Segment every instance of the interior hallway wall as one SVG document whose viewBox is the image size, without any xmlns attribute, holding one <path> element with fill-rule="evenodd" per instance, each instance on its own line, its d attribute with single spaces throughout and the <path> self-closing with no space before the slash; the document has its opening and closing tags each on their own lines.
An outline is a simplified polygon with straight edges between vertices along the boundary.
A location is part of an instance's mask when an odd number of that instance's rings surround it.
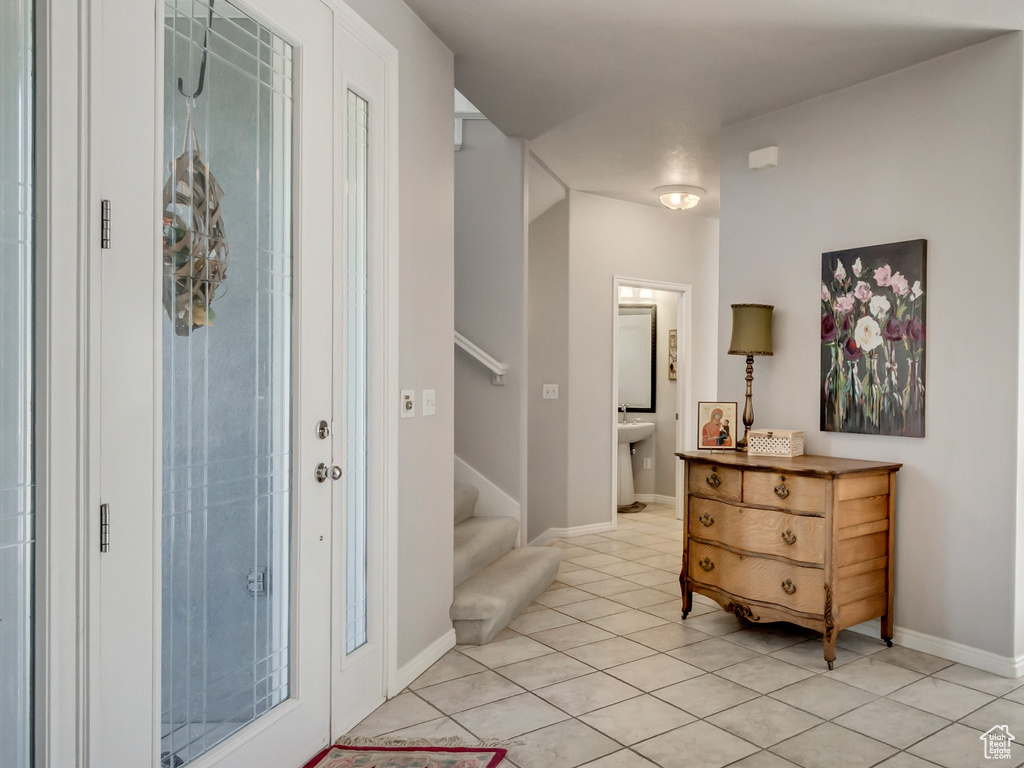
<svg viewBox="0 0 1024 768">
<path fill-rule="evenodd" d="M 510 367 L 503 386 L 493 386 L 490 371 L 460 348 L 455 355 L 455 454 L 523 505 L 525 411 L 523 404 L 526 365 L 525 300 L 526 249 L 525 178 L 526 145 L 523 140 L 506 137 L 488 120 L 465 120 L 462 147 L 455 155 L 455 329 L 492 356 Z"/>
<path fill-rule="evenodd" d="M 712 398 L 717 388 L 718 222 L 689 212 L 681 213 L 658 207 L 624 202 L 573 190 L 570 194 L 568 310 L 569 314 L 568 385 L 568 527 L 608 523 L 612 513 L 612 492 L 614 472 L 615 416 L 612 386 L 612 338 L 616 325 L 614 276 L 691 285 L 692 289 L 692 348 L 686 348 L 681 340 L 680 355 L 690 355 L 694 384 L 686 402 Z M 680 414 L 690 425 L 695 414 Z"/>
<path fill-rule="evenodd" d="M 1017 435 L 1021 233 L 1022 35 L 1015 33 L 729 128 L 722 135 L 721 276 L 718 344 L 721 398 L 743 401 L 744 358 L 726 355 L 732 301 L 775 304 L 774 357 L 756 359 L 754 376 L 755 426 L 805 430 L 808 452 L 904 463 L 897 477 L 895 622 L 899 627 L 999 656 L 1014 657 L 1015 563 L 1018 476 Z M 918 439 L 818 432 L 821 253 L 916 238 L 927 238 L 927 437 Z M 770 144 L 779 146 L 779 167 L 760 171 L 747 170 L 747 153 Z"/>
<path fill-rule="evenodd" d="M 568 417 L 568 303 L 569 203 L 564 199 L 531 222 L 529 229 L 529 323 L 528 344 L 529 366 L 528 405 L 528 493 L 529 505 L 528 540 L 531 541 L 549 529 L 567 527 Z M 558 384 L 559 399 L 543 399 L 543 384 Z"/>
</svg>

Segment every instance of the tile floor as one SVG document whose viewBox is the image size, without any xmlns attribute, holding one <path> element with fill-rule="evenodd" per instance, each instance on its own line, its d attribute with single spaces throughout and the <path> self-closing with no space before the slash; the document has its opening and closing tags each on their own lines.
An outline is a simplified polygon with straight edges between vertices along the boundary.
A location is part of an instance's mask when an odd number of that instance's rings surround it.
<svg viewBox="0 0 1024 768">
<path fill-rule="evenodd" d="M 986 760 L 980 735 L 995 725 L 1005 725 L 1024 742 L 1024 680 L 1010 680 L 902 647 L 888 648 L 878 639 L 846 631 L 839 633 L 835 670 L 829 673 L 823 660 L 820 635 L 786 624 L 758 625 L 745 623 L 698 595 L 689 619 L 681 621 L 678 571 L 681 552 L 681 525 L 668 507 L 650 505 L 643 512 L 620 516 L 618 531 L 547 542 L 564 550 L 558 580 L 488 646 L 456 646 L 396 698 L 381 706 L 353 730 L 351 734 L 403 737 L 459 736 L 470 742 L 487 737 L 513 742 L 502 768 L 721 768 L 869 768 L 970 768 L 974 766 L 1020 766 L 1024 761 L 1024 746 L 1014 743 L 1011 760 Z"/>
</svg>

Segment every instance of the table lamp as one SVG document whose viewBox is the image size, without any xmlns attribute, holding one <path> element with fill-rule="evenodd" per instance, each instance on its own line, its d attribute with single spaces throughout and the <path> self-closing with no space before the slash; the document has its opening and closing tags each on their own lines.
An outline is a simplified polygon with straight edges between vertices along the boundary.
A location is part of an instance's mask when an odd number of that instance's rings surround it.
<svg viewBox="0 0 1024 768">
<path fill-rule="evenodd" d="M 773 305 L 753 304 L 732 304 L 733 315 L 732 336 L 728 354 L 739 355 L 746 355 L 746 397 L 742 420 L 745 428 L 743 437 L 737 443 L 737 450 L 746 450 L 748 438 L 754 419 L 752 401 L 753 359 L 755 355 L 773 355 L 771 332 Z"/>
</svg>

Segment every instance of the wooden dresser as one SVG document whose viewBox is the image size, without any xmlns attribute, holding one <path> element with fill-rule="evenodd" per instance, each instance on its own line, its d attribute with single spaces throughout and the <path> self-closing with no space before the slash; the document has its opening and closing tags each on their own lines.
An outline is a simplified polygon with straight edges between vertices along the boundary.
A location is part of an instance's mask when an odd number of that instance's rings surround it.
<svg viewBox="0 0 1024 768">
<path fill-rule="evenodd" d="M 742 452 L 689 452 L 676 454 L 685 462 L 684 482 L 686 491 L 683 558 L 680 577 L 684 620 L 691 609 L 693 591 L 714 599 L 726 610 L 752 622 L 786 621 L 822 632 L 825 658 L 831 670 L 835 657 L 835 641 L 839 630 L 881 616 L 881 637 L 891 646 L 893 623 L 893 578 L 895 475 L 902 465 L 809 455 L 790 458 L 750 456 Z"/>
</svg>

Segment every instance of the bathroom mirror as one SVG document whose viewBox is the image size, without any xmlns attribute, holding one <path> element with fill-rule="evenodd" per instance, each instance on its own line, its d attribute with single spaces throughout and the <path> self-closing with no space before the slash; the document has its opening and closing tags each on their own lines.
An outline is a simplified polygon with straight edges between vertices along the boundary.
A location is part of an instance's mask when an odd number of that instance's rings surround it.
<svg viewBox="0 0 1024 768">
<path fill-rule="evenodd" d="M 650 413 L 655 411 L 656 305 L 618 305 L 618 390 L 617 403 L 629 403 L 628 411 Z"/>
</svg>

